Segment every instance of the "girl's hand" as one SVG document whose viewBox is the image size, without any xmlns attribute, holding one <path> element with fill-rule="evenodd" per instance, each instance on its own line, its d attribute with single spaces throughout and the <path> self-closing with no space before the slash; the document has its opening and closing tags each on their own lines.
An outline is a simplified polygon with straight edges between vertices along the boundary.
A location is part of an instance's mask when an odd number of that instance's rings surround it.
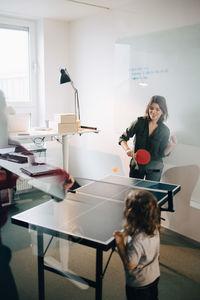
<svg viewBox="0 0 200 300">
<path fill-rule="evenodd" d="M 114 234 L 115 239 L 117 248 L 122 261 L 124 265 L 127 270 L 131 270 L 135 268 L 136 268 L 137 265 L 130 263 L 127 258 L 126 255 L 125 251 L 124 238 L 123 232 L 119 231 L 115 231 Z"/>
<path fill-rule="evenodd" d="M 115 231 L 113 235 L 114 235 L 116 243 L 116 245 L 124 244 L 124 239 L 123 232 L 119 231 Z"/>
<path fill-rule="evenodd" d="M 74 185 L 75 179 L 74 181 L 73 177 L 70 176 L 67 180 L 65 180 L 64 184 L 65 192 L 67 193 L 70 188 Z"/>
<path fill-rule="evenodd" d="M 171 136 L 169 142 L 170 146 L 173 147 L 176 145 L 177 145 L 178 142 L 176 136 Z"/>
</svg>

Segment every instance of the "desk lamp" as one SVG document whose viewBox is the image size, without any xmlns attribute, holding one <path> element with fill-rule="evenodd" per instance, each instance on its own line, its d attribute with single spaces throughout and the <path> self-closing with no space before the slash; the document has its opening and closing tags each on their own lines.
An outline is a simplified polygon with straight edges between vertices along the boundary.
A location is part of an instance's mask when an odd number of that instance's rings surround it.
<svg viewBox="0 0 200 300">
<path fill-rule="evenodd" d="M 80 120 L 80 111 L 79 100 L 78 91 L 75 87 L 72 80 L 71 79 L 66 69 L 61 69 L 60 72 L 61 73 L 60 80 L 60 84 L 61 84 L 65 83 L 70 82 L 73 89 L 74 89 L 75 105 L 75 111 L 76 119 Z"/>
</svg>

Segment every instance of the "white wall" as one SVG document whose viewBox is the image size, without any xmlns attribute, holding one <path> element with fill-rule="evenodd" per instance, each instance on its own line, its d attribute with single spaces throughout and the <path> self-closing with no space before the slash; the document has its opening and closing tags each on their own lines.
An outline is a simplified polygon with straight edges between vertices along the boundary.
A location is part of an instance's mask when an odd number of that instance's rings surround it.
<svg viewBox="0 0 200 300">
<path fill-rule="evenodd" d="M 200 19 L 200 2 L 193 0 L 189 1 L 185 0 L 167 1 L 151 1 L 151 4 L 144 10 L 144 5 L 148 5 L 148 1 L 139 1 L 134 1 L 135 6 L 133 10 L 127 8 L 121 12 L 118 10 L 110 11 L 91 17 L 79 20 L 70 24 L 69 32 L 70 52 L 70 67 L 73 72 L 74 83 L 78 87 L 81 106 L 81 118 L 82 124 L 97 126 L 100 130 L 100 134 L 86 134 L 82 136 L 73 136 L 70 141 L 71 146 L 70 157 L 70 172 L 74 175 L 80 175 L 86 177 L 93 177 L 98 178 L 109 173 L 113 173 L 113 167 L 119 166 L 119 174 L 128 175 L 128 160 L 123 151 L 118 145 L 118 139 L 119 135 L 114 129 L 115 101 L 115 44 L 118 39 L 128 36 L 138 35 L 198 23 Z M 193 156 L 194 152 L 194 148 L 186 145 L 178 145 L 172 157 L 167 160 L 166 170 L 163 176 L 163 180 L 174 183 L 181 184 L 183 190 L 175 197 L 175 205 L 176 213 L 165 213 L 166 222 L 163 225 L 200 242 L 199 224 L 200 216 L 200 210 L 191 207 L 190 204 L 191 197 L 196 184 L 196 180 L 199 175 L 199 166 Z M 178 163 L 175 162 L 180 156 L 184 158 Z M 194 155 L 198 155 L 200 149 L 198 148 Z M 122 115 L 121 118 L 126 118 L 126 115 Z"/>
<path fill-rule="evenodd" d="M 73 103 L 73 96 L 72 89 L 70 84 L 64 84 L 60 85 L 59 81 L 60 77 L 60 68 L 67 68 L 69 64 L 69 58 L 68 23 L 63 21 L 49 20 L 46 19 L 38 21 L 38 70 L 40 86 L 39 94 L 40 104 L 40 110 L 39 112 L 43 120 L 40 121 L 53 120 L 55 113 L 65 112 L 69 112 L 73 111 L 74 104 Z"/>
</svg>

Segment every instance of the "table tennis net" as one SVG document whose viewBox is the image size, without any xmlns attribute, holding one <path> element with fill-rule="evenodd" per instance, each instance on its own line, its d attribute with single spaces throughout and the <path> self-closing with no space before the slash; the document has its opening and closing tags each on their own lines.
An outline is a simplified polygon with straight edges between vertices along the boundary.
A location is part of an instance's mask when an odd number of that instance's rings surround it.
<svg viewBox="0 0 200 300">
<path fill-rule="evenodd" d="M 156 183 L 151 181 L 147 181 L 138 179 L 118 176 L 108 176 L 102 179 L 97 180 L 88 178 L 83 178 L 74 176 L 77 188 L 72 192 L 79 194 L 92 196 L 97 197 L 104 198 L 108 200 L 123 201 L 131 190 L 147 190 L 153 193 L 157 197 L 158 193 L 162 193 L 164 195 L 168 193 L 168 190 L 166 190 L 166 185 L 163 183 Z"/>
</svg>

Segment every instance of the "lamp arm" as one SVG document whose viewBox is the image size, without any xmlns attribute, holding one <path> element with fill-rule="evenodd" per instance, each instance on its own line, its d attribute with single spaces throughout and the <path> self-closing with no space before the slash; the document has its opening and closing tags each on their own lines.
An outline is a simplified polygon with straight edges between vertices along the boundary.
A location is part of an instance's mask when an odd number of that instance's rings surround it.
<svg viewBox="0 0 200 300">
<path fill-rule="evenodd" d="M 75 95 L 75 112 L 76 116 L 78 119 L 79 121 L 80 119 L 80 107 L 79 102 L 78 89 L 76 88 L 75 87 L 72 81 L 70 82 L 72 87 L 73 87 Z"/>
<path fill-rule="evenodd" d="M 71 81 L 70 80 L 71 85 L 74 90 L 75 94 L 75 110 L 76 118 L 77 116 L 80 121 L 80 107 L 79 102 L 78 89 L 76 88 L 75 87 L 73 82 L 70 77 L 68 72 L 66 68 L 65 71 L 69 77 Z"/>
<path fill-rule="evenodd" d="M 73 81 L 70 81 L 71 85 L 75 92 L 77 92 L 77 90 L 74 85 Z"/>
<path fill-rule="evenodd" d="M 79 90 L 75 89 L 75 112 L 76 116 L 78 119 L 79 121 L 80 119 L 80 111 L 79 100 L 78 91 Z"/>
<path fill-rule="evenodd" d="M 76 105 L 75 103 L 76 114 L 78 118 L 79 121 L 80 119 L 80 109 L 79 100 L 78 91 L 76 88 L 75 97 L 75 101 Z"/>
</svg>

